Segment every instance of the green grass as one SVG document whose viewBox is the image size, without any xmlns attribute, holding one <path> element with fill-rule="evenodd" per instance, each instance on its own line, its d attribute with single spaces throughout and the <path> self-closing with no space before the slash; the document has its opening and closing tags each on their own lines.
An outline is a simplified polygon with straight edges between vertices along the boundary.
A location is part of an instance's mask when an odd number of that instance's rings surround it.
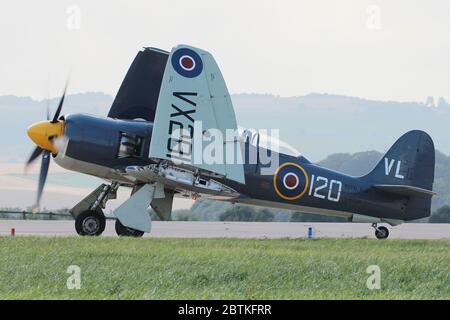
<svg viewBox="0 0 450 320">
<path fill-rule="evenodd" d="M 340 239 L 296 240 L 283 239 L 275 240 L 205 239 L 133 239 L 106 237 L 93 238 L 71 237 L 18 237 L 0 237 L 0 299 L 7 299 L 181 299 L 323 299 L 450 299 L 450 240 L 404 240 Z M 68 290 L 65 283 L 70 274 L 66 273 L 68 265 L 78 265 L 81 269 L 82 288 L 78 290 Z M 381 290 L 369 290 L 366 286 L 367 277 L 366 268 L 370 265 L 378 265 L 381 270 Z"/>
</svg>

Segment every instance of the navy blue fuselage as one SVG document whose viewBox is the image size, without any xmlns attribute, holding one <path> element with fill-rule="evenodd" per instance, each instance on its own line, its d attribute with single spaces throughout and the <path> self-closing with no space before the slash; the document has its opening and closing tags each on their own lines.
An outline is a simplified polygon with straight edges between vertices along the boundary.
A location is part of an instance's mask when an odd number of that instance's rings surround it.
<svg viewBox="0 0 450 320">
<path fill-rule="evenodd" d="M 388 153 L 373 172 L 363 177 L 353 177 L 312 164 L 302 156 L 298 157 L 282 154 L 259 147 L 257 152 L 278 156 L 279 162 L 270 174 L 262 174 L 267 165 L 259 163 L 251 164 L 246 160 L 244 164 L 245 184 L 239 183 L 225 179 L 215 179 L 232 188 L 241 195 L 236 201 L 245 203 L 284 208 L 307 212 L 346 216 L 350 217 L 355 214 L 394 220 L 411 220 L 429 216 L 431 197 L 425 196 L 414 196 L 410 193 L 392 192 L 380 189 L 376 185 L 403 185 L 410 184 L 431 190 L 434 174 L 434 149 L 431 139 L 427 134 L 421 131 L 411 131 L 403 136 L 391 149 L 392 160 Z M 65 135 L 69 140 L 65 155 L 73 159 L 100 166 L 118 170 L 131 166 L 143 166 L 155 163 L 148 157 L 153 125 L 152 122 L 141 120 L 122 120 L 98 117 L 82 114 L 72 114 L 65 117 Z M 417 181 L 418 170 L 427 170 L 425 181 Z M 254 145 L 246 144 L 246 148 L 258 148 Z M 413 145 L 414 152 L 413 156 L 408 145 Z"/>
</svg>

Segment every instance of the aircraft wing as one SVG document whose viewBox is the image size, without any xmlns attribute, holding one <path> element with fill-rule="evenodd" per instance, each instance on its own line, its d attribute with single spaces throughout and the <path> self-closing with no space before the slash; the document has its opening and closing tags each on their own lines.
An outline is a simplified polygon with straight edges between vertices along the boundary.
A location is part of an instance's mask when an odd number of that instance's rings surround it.
<svg viewBox="0 0 450 320">
<path fill-rule="evenodd" d="M 230 96 L 221 73 L 212 55 L 205 51 L 185 45 L 181 45 L 174 48 L 170 54 L 165 69 L 158 100 L 150 148 L 149 157 L 155 159 L 170 160 L 221 176 L 241 183 L 245 183 L 240 142 L 238 138 L 227 136 L 227 129 L 237 133 L 237 124 Z M 210 154 L 212 142 L 217 147 Z M 221 134 L 222 141 L 217 140 Z"/>
<path fill-rule="evenodd" d="M 130 67 L 121 85 L 108 114 L 108 117 L 120 119 L 143 119 L 147 121 L 154 121 L 155 113 L 162 80 L 169 53 L 160 49 L 152 48 L 145 48 L 138 53 Z"/>
<path fill-rule="evenodd" d="M 240 194 L 228 186 L 208 176 L 202 175 L 197 175 L 196 172 L 185 169 L 178 168 L 174 166 L 161 166 L 154 164 L 153 165 L 141 166 L 127 166 L 122 174 L 128 179 L 132 180 L 141 184 L 158 184 L 163 185 L 165 189 L 169 189 L 177 193 L 186 194 L 207 196 L 211 198 L 222 199 L 232 199 L 240 196 Z"/>
</svg>

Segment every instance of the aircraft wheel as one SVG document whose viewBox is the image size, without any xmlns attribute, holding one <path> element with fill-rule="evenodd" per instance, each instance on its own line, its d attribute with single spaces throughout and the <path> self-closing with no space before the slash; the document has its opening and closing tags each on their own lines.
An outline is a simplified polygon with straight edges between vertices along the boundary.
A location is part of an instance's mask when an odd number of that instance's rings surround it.
<svg viewBox="0 0 450 320">
<path fill-rule="evenodd" d="M 100 211 L 96 211 L 88 210 L 81 213 L 76 217 L 75 222 L 75 228 L 77 233 L 82 236 L 98 236 L 102 234 L 105 229 L 106 224 L 106 220 L 104 214 Z"/>
<path fill-rule="evenodd" d="M 389 229 L 383 226 L 379 226 L 381 227 L 377 227 L 375 231 L 375 235 L 377 239 L 384 239 L 388 238 L 389 234 Z"/>
<path fill-rule="evenodd" d="M 142 237 L 144 233 L 143 231 L 137 230 L 124 226 L 117 218 L 115 224 L 115 229 L 118 236 L 137 237 Z"/>
</svg>

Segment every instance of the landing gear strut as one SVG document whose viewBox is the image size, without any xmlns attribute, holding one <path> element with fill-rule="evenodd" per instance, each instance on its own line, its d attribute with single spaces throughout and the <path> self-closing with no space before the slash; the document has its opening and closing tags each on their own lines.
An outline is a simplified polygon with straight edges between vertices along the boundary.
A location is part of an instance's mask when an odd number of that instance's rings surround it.
<svg viewBox="0 0 450 320">
<path fill-rule="evenodd" d="M 72 215 L 75 217 L 75 228 L 77 233 L 82 236 L 98 236 L 102 234 L 105 229 L 106 223 L 106 219 L 103 213 L 102 209 L 104 209 L 108 200 L 116 197 L 116 192 L 119 186 L 117 182 L 110 185 L 104 184 L 100 186 L 84 199 L 73 208 L 71 210 Z"/>
<path fill-rule="evenodd" d="M 389 229 L 383 226 L 379 226 L 379 228 L 375 222 L 372 226 L 375 230 L 375 235 L 377 239 L 384 239 L 388 238 L 389 234 Z"/>
</svg>

